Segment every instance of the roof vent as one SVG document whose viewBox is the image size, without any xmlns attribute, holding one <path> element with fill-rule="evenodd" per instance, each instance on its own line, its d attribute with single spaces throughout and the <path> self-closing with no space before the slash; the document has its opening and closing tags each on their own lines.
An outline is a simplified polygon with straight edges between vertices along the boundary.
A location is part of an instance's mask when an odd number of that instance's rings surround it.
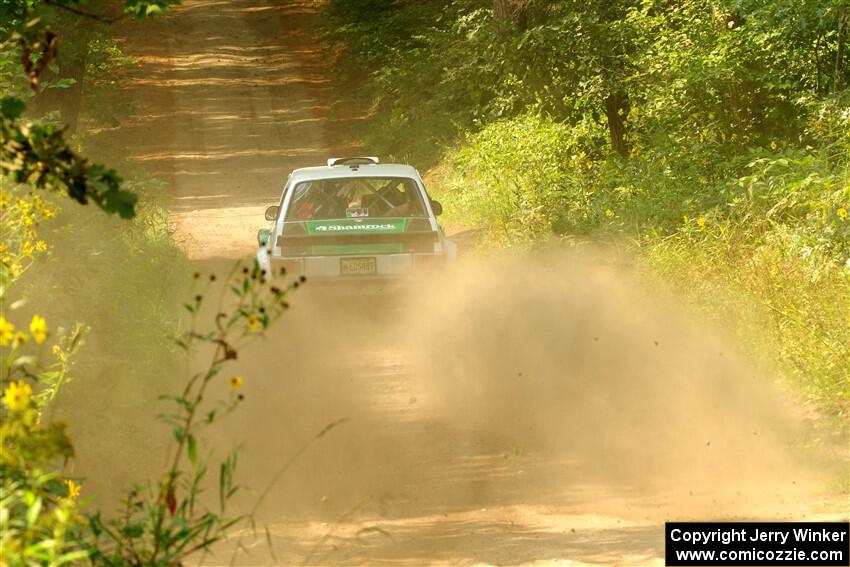
<svg viewBox="0 0 850 567">
<path fill-rule="evenodd" d="M 378 157 L 364 156 L 362 157 L 349 157 L 331 158 L 327 160 L 327 165 L 330 167 L 340 165 L 347 165 L 352 166 L 376 164 L 380 163 Z"/>
</svg>

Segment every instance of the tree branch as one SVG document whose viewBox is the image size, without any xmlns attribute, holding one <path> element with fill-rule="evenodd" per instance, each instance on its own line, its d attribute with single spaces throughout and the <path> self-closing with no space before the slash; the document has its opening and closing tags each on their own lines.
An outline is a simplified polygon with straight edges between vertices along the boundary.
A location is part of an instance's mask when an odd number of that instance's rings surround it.
<svg viewBox="0 0 850 567">
<path fill-rule="evenodd" d="M 124 17 L 123 15 L 113 19 L 83 11 L 73 7 L 59 3 L 54 0 L 43 0 L 45 4 L 64 10 L 79 16 L 91 19 L 100 23 L 110 25 L 118 21 Z"/>
</svg>

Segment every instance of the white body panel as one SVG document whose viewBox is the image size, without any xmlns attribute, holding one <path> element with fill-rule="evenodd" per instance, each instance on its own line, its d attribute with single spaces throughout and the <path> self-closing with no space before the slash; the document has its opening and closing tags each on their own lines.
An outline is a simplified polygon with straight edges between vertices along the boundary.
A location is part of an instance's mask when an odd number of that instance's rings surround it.
<svg viewBox="0 0 850 567">
<path fill-rule="evenodd" d="M 364 276 L 344 276 L 341 272 L 342 259 L 352 255 L 338 256 L 334 255 L 284 256 L 277 243 L 284 230 L 284 221 L 294 193 L 291 189 L 301 182 L 319 180 L 364 177 L 395 177 L 413 180 L 421 195 L 431 230 L 439 236 L 432 252 L 404 253 L 365 253 L 361 256 L 375 258 L 375 273 L 365 278 L 398 278 L 415 270 L 418 264 L 426 264 L 425 260 L 441 258 L 448 261 L 454 260 L 457 253 L 457 245 L 444 237 L 435 217 L 432 205 L 420 176 L 416 169 L 408 165 L 365 163 L 356 165 L 337 165 L 296 169 L 291 173 L 283 190 L 279 203 L 280 209 L 266 244 L 258 250 L 257 259 L 262 268 L 271 271 L 277 261 L 298 267 L 300 274 L 312 279 L 332 280 L 364 279 Z"/>
</svg>

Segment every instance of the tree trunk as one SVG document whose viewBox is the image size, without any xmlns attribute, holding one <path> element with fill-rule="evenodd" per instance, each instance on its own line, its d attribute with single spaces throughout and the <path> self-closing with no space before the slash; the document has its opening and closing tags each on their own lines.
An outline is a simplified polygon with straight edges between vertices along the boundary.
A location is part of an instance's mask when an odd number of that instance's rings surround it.
<svg viewBox="0 0 850 567">
<path fill-rule="evenodd" d="M 43 79 L 49 82 L 66 79 L 70 79 L 75 82 L 67 88 L 50 88 L 42 90 L 36 97 L 36 109 L 41 114 L 57 111 L 61 114 L 61 120 L 67 124 L 67 134 L 72 135 L 77 127 L 82 106 L 84 84 L 89 51 L 89 44 L 99 29 L 103 29 L 103 19 L 115 19 L 121 15 L 120 4 L 107 0 L 91 0 L 85 4 L 85 11 L 89 16 L 58 10 L 54 28 L 58 33 L 58 55 L 55 61 L 59 68 L 58 74 L 46 70 Z"/>
<path fill-rule="evenodd" d="M 504 19 L 508 20 L 513 18 L 513 12 L 511 0 L 493 0 L 493 11 L 495 16 L 500 19 Z"/>
<path fill-rule="evenodd" d="M 822 86 L 822 73 L 820 51 L 822 39 L 822 34 L 818 33 L 817 41 L 814 47 L 814 55 L 816 70 L 816 94 L 819 99 L 823 95 Z"/>
<path fill-rule="evenodd" d="M 847 15 L 846 10 L 842 9 L 838 11 L 838 34 L 835 60 L 834 79 L 833 83 L 834 87 L 834 92 L 839 92 L 843 87 L 842 81 L 843 63 L 847 22 Z"/>
<path fill-rule="evenodd" d="M 605 99 L 605 109 L 612 148 L 625 158 L 628 154 L 628 144 L 626 138 L 626 126 L 625 122 L 629 109 L 629 103 L 627 94 L 623 91 L 612 93 Z"/>
<path fill-rule="evenodd" d="M 61 53 L 58 62 L 61 71 L 57 74 L 51 73 L 45 73 L 45 80 L 50 81 L 72 79 L 75 83 L 65 88 L 46 88 L 37 95 L 36 102 L 39 114 L 58 111 L 62 120 L 67 126 L 67 133 L 72 136 L 77 127 L 82 104 L 83 86 L 85 75 L 87 52 L 83 50 L 70 57 L 62 58 Z"/>
</svg>

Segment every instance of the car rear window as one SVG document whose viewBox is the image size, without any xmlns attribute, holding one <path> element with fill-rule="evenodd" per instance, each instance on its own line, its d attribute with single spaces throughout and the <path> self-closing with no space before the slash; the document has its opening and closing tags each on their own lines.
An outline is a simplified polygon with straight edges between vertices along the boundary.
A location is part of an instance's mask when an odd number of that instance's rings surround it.
<svg viewBox="0 0 850 567">
<path fill-rule="evenodd" d="M 286 221 L 328 220 L 334 219 L 357 218 L 427 217 L 427 215 L 419 189 L 415 181 L 411 178 L 389 177 L 351 177 L 300 182 L 295 185 L 285 218 Z"/>
</svg>

